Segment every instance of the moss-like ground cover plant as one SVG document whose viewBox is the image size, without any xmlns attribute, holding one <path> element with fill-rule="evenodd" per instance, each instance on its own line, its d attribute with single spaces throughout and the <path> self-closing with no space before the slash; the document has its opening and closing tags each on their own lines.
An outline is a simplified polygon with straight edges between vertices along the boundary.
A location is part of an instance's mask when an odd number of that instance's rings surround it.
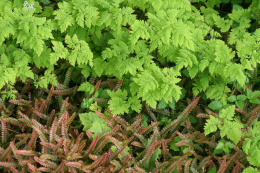
<svg viewBox="0 0 260 173">
<path fill-rule="evenodd" d="M 143 172 L 154 172 L 217 173 L 232 172 L 255 173 L 260 172 L 260 90 L 259 70 L 260 54 L 260 0 L 158 0 L 154 1 L 144 0 L 26 0 L 0 0 L 0 7 L 0 110 L 1 114 L 0 170 L 6 172 Z"/>
</svg>

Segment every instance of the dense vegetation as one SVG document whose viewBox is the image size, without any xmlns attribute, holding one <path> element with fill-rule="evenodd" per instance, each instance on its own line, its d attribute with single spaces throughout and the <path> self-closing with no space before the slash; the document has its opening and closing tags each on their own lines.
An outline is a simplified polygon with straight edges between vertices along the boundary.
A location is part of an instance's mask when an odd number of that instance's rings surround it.
<svg viewBox="0 0 260 173">
<path fill-rule="evenodd" d="M 137 0 L 13 0 L 0 0 L 0 7 L 0 108 L 1 116 L 0 169 L 6 172 L 151 172 L 201 172 L 220 173 L 229 172 L 258 173 L 260 169 L 260 83 L 259 77 L 260 47 L 260 0 L 254 0 Z"/>
</svg>

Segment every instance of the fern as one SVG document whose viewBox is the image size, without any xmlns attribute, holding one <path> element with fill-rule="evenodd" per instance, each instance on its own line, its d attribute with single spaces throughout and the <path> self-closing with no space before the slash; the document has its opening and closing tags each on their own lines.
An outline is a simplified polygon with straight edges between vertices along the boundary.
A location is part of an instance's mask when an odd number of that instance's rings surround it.
<svg viewBox="0 0 260 173">
<path fill-rule="evenodd" d="M 241 129 L 245 126 L 241 123 L 235 118 L 234 117 L 235 105 L 231 106 L 221 109 L 219 115 L 220 119 L 218 119 L 212 116 L 211 115 L 209 120 L 208 118 L 205 128 L 204 126 L 205 133 L 206 135 L 212 132 L 215 132 L 219 127 L 221 137 L 227 136 L 227 138 L 231 140 L 236 144 L 239 142 L 242 136 L 242 134 Z"/>
<path fill-rule="evenodd" d="M 258 167 L 260 166 L 260 162 L 258 158 L 260 157 L 260 153 L 259 142 L 260 139 L 259 136 L 260 122 L 256 120 L 253 123 L 252 127 L 249 128 L 250 130 L 248 134 L 247 135 L 251 138 L 246 138 L 244 142 L 243 143 L 243 151 L 247 154 L 251 154 L 247 158 L 250 163 L 251 164 Z"/>
</svg>

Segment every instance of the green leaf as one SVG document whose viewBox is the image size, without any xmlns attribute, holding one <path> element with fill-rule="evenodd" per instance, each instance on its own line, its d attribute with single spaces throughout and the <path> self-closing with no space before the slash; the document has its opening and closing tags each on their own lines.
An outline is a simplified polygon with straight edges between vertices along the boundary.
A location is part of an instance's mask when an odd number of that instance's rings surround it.
<svg viewBox="0 0 260 173">
<path fill-rule="evenodd" d="M 253 99 L 250 99 L 249 102 L 255 104 L 260 104 L 260 100 L 257 98 Z"/>
<path fill-rule="evenodd" d="M 174 110 L 175 110 L 175 105 L 176 103 L 174 99 L 173 100 L 170 104 L 169 102 L 169 107 Z"/>
<path fill-rule="evenodd" d="M 259 97 L 260 93 L 260 91 L 256 91 L 252 92 L 249 99 L 252 100 L 253 100 Z"/>
<path fill-rule="evenodd" d="M 124 114 L 122 113 L 128 113 L 129 111 L 130 103 L 126 101 L 127 97 L 127 92 L 125 89 L 124 91 L 120 89 L 119 88 L 116 92 L 112 91 L 108 91 L 108 95 L 109 94 L 111 98 L 109 102 L 108 101 L 109 105 L 109 108 L 112 112 L 114 115 Z"/>
<path fill-rule="evenodd" d="M 91 72 L 91 68 L 89 66 L 86 65 L 82 68 L 81 72 L 85 78 L 88 78 L 89 77 Z"/>
<path fill-rule="evenodd" d="M 85 82 L 83 83 L 79 86 L 78 91 L 83 91 L 87 94 L 86 95 L 92 94 L 94 91 L 94 86 L 92 85 L 88 82 Z"/>
<path fill-rule="evenodd" d="M 108 93 L 109 89 L 106 89 L 102 90 L 102 91 L 99 95 L 99 97 L 105 99 L 109 99 L 110 97 Z"/>
<path fill-rule="evenodd" d="M 220 130 L 220 134 L 223 139 L 224 136 L 228 136 L 226 137 L 231 140 L 236 144 L 239 142 L 242 136 L 242 134 L 241 130 L 244 126 L 240 123 L 232 121 L 229 121 L 225 120 L 223 126 L 219 126 Z"/>
<path fill-rule="evenodd" d="M 233 117 L 235 113 L 235 105 L 232 105 L 230 106 L 220 110 L 219 117 L 223 120 L 221 121 L 228 120 L 233 120 Z"/>
<path fill-rule="evenodd" d="M 145 127 L 149 126 L 148 125 L 147 120 L 148 122 L 148 117 L 146 115 L 142 114 L 142 120 L 141 124 Z"/>
<path fill-rule="evenodd" d="M 237 98 L 237 100 L 245 101 L 247 98 L 247 96 L 243 95 L 238 95 Z"/>
<path fill-rule="evenodd" d="M 102 123 L 98 121 L 94 121 L 91 127 L 90 126 L 90 131 L 94 133 L 91 137 L 94 139 L 97 135 L 99 135 L 103 134 L 103 133 L 108 131 L 111 130 L 107 125 L 104 124 L 106 123 Z"/>
<path fill-rule="evenodd" d="M 84 125 L 83 131 L 85 131 L 89 129 L 94 133 L 92 137 L 95 138 L 97 134 L 98 135 L 99 135 L 105 132 L 110 130 L 110 129 L 107 124 L 106 120 L 100 117 L 93 112 L 88 112 L 90 113 L 80 113 L 79 115 L 81 123 Z"/>
<path fill-rule="evenodd" d="M 221 102 L 219 101 L 213 101 L 208 105 L 209 107 L 210 108 L 214 110 L 220 110 L 223 106 Z"/>
<path fill-rule="evenodd" d="M 214 168 L 210 169 L 208 173 L 216 173 L 217 172 L 216 167 L 212 167 Z"/>
<path fill-rule="evenodd" d="M 163 99 L 159 102 L 158 107 L 158 109 L 165 109 L 166 108 L 168 104 L 166 103 L 164 99 Z"/>
<path fill-rule="evenodd" d="M 191 123 L 197 123 L 197 120 L 194 116 L 190 115 L 188 116 Z"/>
<path fill-rule="evenodd" d="M 237 101 L 235 103 L 237 107 L 241 110 L 243 110 L 244 106 L 244 102 L 241 100 Z"/>
<path fill-rule="evenodd" d="M 226 99 L 230 102 L 235 102 L 236 100 L 236 96 L 234 95 L 231 96 Z"/>
<path fill-rule="evenodd" d="M 82 103 L 81 104 L 81 108 L 85 109 L 90 107 L 91 105 L 94 101 L 95 100 L 93 98 L 89 98 L 91 99 L 84 98 Z"/>
<path fill-rule="evenodd" d="M 245 169 L 244 169 L 242 173 L 260 173 L 260 172 L 257 168 L 249 167 Z"/>
<path fill-rule="evenodd" d="M 130 104 L 131 109 L 137 112 L 138 113 L 141 111 L 142 105 L 140 102 L 140 101 L 137 96 L 133 96 L 128 99 L 128 103 Z"/>
<path fill-rule="evenodd" d="M 176 145 L 176 142 L 177 144 L 180 140 L 181 142 L 180 136 L 179 138 L 178 136 L 173 139 L 173 140 L 170 144 L 170 149 L 172 149 L 174 151 L 179 151 L 180 150 L 180 146 Z"/>
<path fill-rule="evenodd" d="M 207 135 L 212 132 L 215 132 L 216 131 L 218 126 L 221 122 L 216 118 L 214 116 L 210 115 L 210 120 L 209 118 L 206 122 L 205 128 L 204 126 L 205 135 Z"/>
</svg>

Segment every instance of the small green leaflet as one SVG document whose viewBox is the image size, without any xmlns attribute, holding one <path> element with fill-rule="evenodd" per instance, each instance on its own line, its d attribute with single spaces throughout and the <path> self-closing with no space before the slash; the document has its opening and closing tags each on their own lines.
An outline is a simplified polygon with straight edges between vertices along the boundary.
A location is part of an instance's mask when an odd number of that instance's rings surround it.
<svg viewBox="0 0 260 173">
<path fill-rule="evenodd" d="M 232 121 L 229 121 L 225 120 L 223 126 L 219 126 L 220 132 L 221 137 L 227 136 L 227 138 L 231 140 L 236 144 L 240 141 L 240 139 L 242 136 L 241 128 L 245 127 L 240 123 Z"/>
<path fill-rule="evenodd" d="M 83 113 L 79 114 L 79 115 L 81 122 L 84 126 L 83 131 L 85 131 L 89 129 L 94 133 L 92 136 L 94 138 L 98 135 L 99 135 L 110 130 L 110 129 L 107 124 L 106 120 L 100 117 L 93 112 L 88 112 L 90 113 Z"/>
<path fill-rule="evenodd" d="M 220 120 L 219 120 L 213 116 L 211 115 L 210 114 L 210 119 L 208 119 L 204 128 L 205 134 L 206 135 L 207 135 L 212 132 L 215 132 L 217 130 L 217 126 L 221 123 Z"/>
<path fill-rule="evenodd" d="M 214 110 L 220 110 L 222 107 L 223 106 L 221 102 L 219 101 L 213 101 L 208 105 L 209 107 L 210 108 Z"/>
<path fill-rule="evenodd" d="M 221 110 L 219 114 L 219 116 L 223 121 L 226 120 L 231 120 L 229 121 L 233 120 L 233 117 L 235 113 L 235 105 L 231 105 L 233 106 L 230 106 L 226 108 Z"/>
</svg>

